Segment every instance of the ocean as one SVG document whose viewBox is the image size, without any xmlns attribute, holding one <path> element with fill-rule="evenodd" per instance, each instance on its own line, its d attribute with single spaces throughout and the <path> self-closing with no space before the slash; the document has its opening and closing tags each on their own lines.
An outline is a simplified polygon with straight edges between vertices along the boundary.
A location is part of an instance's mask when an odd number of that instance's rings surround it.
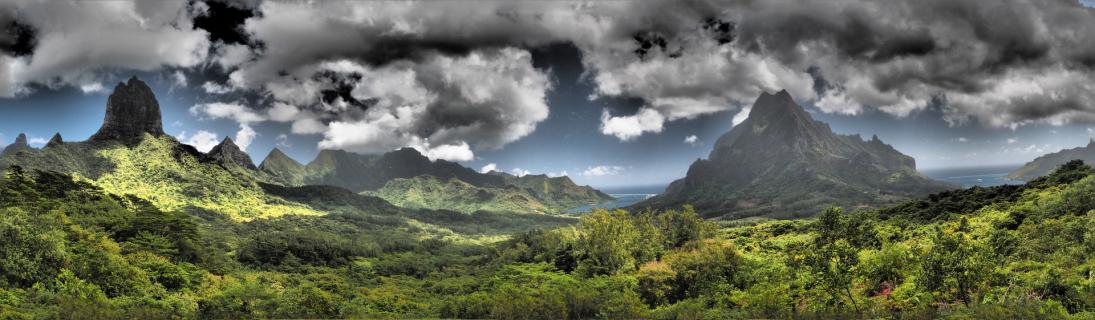
<svg viewBox="0 0 1095 320">
<path fill-rule="evenodd" d="M 1006 177 L 1008 173 L 1022 166 L 1023 165 L 997 165 L 995 166 L 967 167 L 959 168 L 928 169 L 920 171 L 925 175 L 933 179 L 947 182 L 967 188 L 975 186 L 980 186 L 984 187 L 1011 184 L 1020 184 L 1024 181 L 1007 179 Z"/>
<path fill-rule="evenodd" d="M 567 210 L 567 213 L 576 214 L 589 212 L 596 208 L 611 209 L 615 208 L 626 207 L 639 202 L 655 195 L 655 194 L 640 193 L 638 194 L 609 194 L 617 200 L 599 203 L 594 205 L 587 205 Z"/>
</svg>

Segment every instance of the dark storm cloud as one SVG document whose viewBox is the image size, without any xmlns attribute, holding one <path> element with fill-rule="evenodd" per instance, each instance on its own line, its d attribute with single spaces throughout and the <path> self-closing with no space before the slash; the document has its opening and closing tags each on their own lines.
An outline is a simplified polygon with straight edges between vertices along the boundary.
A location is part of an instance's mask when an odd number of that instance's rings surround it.
<svg viewBox="0 0 1095 320">
<path fill-rule="evenodd" d="M 32 54 L 37 41 L 36 35 L 36 31 L 33 26 L 21 22 L 13 18 L 0 18 L 0 23 L 3 27 L 3 31 L 0 35 L 0 51 L 14 57 L 18 57 Z"/>
<path fill-rule="evenodd" d="M 250 4 L 225 0 L 211 0 L 213 1 L 195 2 L 191 2 L 191 6 L 202 5 L 206 7 L 203 13 L 197 16 L 192 20 L 195 27 L 209 32 L 211 41 L 220 41 L 227 44 L 246 44 L 248 41 L 246 34 L 242 29 L 243 22 L 256 15 Z"/>
<path fill-rule="evenodd" d="M 78 86 L 88 79 L 74 75 L 112 68 L 187 68 L 219 64 L 224 86 L 264 97 L 253 111 L 292 125 L 294 134 L 324 134 L 323 147 L 375 150 L 407 145 L 497 148 L 529 134 L 549 113 L 544 98 L 551 68 L 533 67 L 529 49 L 565 42 L 580 50 L 585 80 L 595 87 L 592 99 L 607 98 L 641 102 L 635 110 L 604 110 L 600 132 L 626 140 L 663 129 L 665 123 L 725 111 L 739 111 L 761 93 L 786 89 L 800 101 L 812 103 L 825 112 L 857 114 L 871 107 L 902 117 L 945 100 L 944 117 L 954 123 L 973 121 L 996 127 L 1013 127 L 1033 123 L 1060 124 L 1095 119 L 1095 12 L 1069 0 L 1024 0 L 1002 1 L 953 0 L 837 1 L 770 0 L 762 1 L 687 1 L 553 2 L 466 1 L 414 2 L 330 1 L 305 2 L 197 1 L 182 8 L 158 2 L 135 2 L 113 7 L 94 2 L 17 3 L 31 13 L 20 19 L 33 28 L 27 37 L 9 31 L 0 41 L 8 56 L 33 49 L 34 54 L 2 63 L 17 83 L 46 82 L 59 76 Z M 76 31 L 101 29 L 103 24 L 120 34 L 92 44 L 63 37 Z M 78 55 L 81 46 L 109 48 L 114 55 L 89 57 Z M 139 16 L 138 22 L 83 18 L 74 12 L 99 14 L 103 17 Z M 134 34 L 172 55 L 153 55 L 146 45 L 133 45 Z"/>
<path fill-rule="evenodd" d="M 1095 11 L 1084 8 L 1075 1 L 967 1 L 929 0 L 925 1 L 787 1 L 738 2 L 728 7 L 727 16 L 737 27 L 737 46 L 749 52 L 771 57 L 792 68 L 810 70 L 810 74 L 824 79 L 838 89 L 827 97 L 818 89 L 819 100 L 829 99 L 822 110 L 853 113 L 865 106 L 879 107 L 885 111 L 900 115 L 924 108 L 931 97 L 939 95 L 962 96 L 951 100 L 955 112 L 994 126 L 1011 126 L 1037 122 L 1060 123 L 1091 118 L 1080 114 L 1095 113 L 1088 85 L 1073 85 L 1067 81 L 1091 82 L 1093 56 L 1095 52 Z M 1001 93 L 1009 96 L 1003 100 L 990 97 Z M 1060 97 L 1060 92 L 1071 92 L 1074 96 Z M 986 105 L 995 110 L 989 112 L 977 104 Z"/>
<path fill-rule="evenodd" d="M 209 46 L 207 33 L 201 30 L 194 30 L 190 21 L 193 13 L 184 2 L 156 1 L 127 2 L 123 1 L 44 1 L 10 0 L 0 4 L 0 19 L 10 20 L 0 25 L 7 27 L 1 36 L 6 49 L 0 56 L 0 96 L 11 97 L 19 93 L 30 93 L 34 83 L 53 88 L 64 86 L 75 86 L 86 92 L 102 91 L 112 79 L 106 79 L 112 72 L 137 70 L 146 71 L 160 70 L 169 71 L 175 68 L 187 68 L 202 64 L 206 60 Z"/>
</svg>

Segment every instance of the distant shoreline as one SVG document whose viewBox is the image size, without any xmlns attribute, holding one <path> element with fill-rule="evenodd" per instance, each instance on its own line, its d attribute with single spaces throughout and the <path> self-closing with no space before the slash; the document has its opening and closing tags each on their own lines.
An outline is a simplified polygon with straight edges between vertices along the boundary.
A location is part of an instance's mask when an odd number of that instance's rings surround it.
<svg viewBox="0 0 1095 320">
<path fill-rule="evenodd" d="M 1022 164 L 1017 164 L 1013 165 L 995 165 L 975 167 L 959 167 L 921 170 L 921 173 L 933 179 L 959 185 L 965 188 L 976 186 L 986 187 L 1011 184 L 1022 184 L 1024 181 L 1008 179 L 1006 175 L 1022 166 Z"/>
</svg>

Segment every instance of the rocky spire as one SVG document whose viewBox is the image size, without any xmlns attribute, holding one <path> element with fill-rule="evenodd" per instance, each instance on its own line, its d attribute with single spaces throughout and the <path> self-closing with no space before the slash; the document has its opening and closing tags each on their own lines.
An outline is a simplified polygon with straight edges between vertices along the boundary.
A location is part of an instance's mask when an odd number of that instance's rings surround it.
<svg viewBox="0 0 1095 320">
<path fill-rule="evenodd" d="M 12 146 L 18 146 L 29 147 L 28 139 L 25 133 L 20 133 L 16 138 Z"/>
<path fill-rule="evenodd" d="M 6 155 L 13 154 L 20 151 L 33 149 L 29 146 L 27 137 L 24 133 L 20 133 L 16 138 L 13 144 L 9 145 L 3 149 L 0 155 Z"/>
<path fill-rule="evenodd" d="M 231 165 L 236 165 L 250 169 L 256 169 L 249 155 L 241 150 L 230 138 L 226 137 L 222 142 L 210 150 L 205 156 L 206 159 L 212 162 L 219 163 L 226 166 Z"/>
<path fill-rule="evenodd" d="M 97 133 L 92 136 L 90 140 L 102 141 L 107 140 L 118 140 L 128 143 L 134 143 L 139 141 L 145 132 L 156 136 L 164 135 L 162 124 L 160 108 L 154 94 L 149 86 L 134 76 L 125 83 L 119 83 L 107 100 L 107 108 L 104 123 Z"/>
<path fill-rule="evenodd" d="M 47 148 L 52 147 L 60 146 L 60 145 L 64 144 L 63 138 L 62 137 L 59 133 L 55 133 L 55 134 L 49 141 L 46 145 Z"/>
</svg>

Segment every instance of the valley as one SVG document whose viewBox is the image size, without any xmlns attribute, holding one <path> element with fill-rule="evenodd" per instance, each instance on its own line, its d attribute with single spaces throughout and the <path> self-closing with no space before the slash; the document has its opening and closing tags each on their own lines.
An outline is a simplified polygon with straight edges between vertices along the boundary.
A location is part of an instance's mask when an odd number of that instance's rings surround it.
<svg viewBox="0 0 1095 320">
<path fill-rule="evenodd" d="M 36 318 L 61 313 L 90 318 L 489 318 L 712 318 L 873 317 L 1060 317 L 1083 314 L 1095 306 L 1095 284 L 1090 276 L 1095 245 L 1095 171 L 1078 159 L 1022 184 L 960 187 L 930 180 L 916 171 L 911 160 L 878 140 L 833 134 L 793 108 L 762 125 L 765 115 L 741 124 L 718 144 L 711 160 L 698 161 L 685 179 L 674 183 L 662 194 L 607 194 L 564 177 L 477 172 L 452 162 L 430 160 L 411 148 L 371 156 L 328 150 L 304 166 L 276 149 L 257 166 L 227 137 L 206 154 L 159 132 L 158 120 L 124 118 L 135 108 L 154 115 L 155 98 L 144 94 L 145 84 L 133 77 L 108 99 L 108 119 L 98 135 L 87 141 L 64 141 L 59 136 L 43 148 L 33 148 L 21 137 L 0 155 L 0 232 L 8 238 L 0 247 L 0 318 Z M 827 166 L 798 162 L 755 170 L 778 175 L 751 179 L 734 172 L 711 173 L 708 162 L 741 161 L 739 149 L 758 128 L 788 134 L 795 147 L 769 156 L 780 159 L 794 154 Z M 743 195 L 765 208 L 764 214 L 728 215 L 712 204 L 741 203 L 715 197 Z M 753 112 L 772 112 L 764 107 L 797 108 L 783 93 L 761 96 Z M 980 177 L 1003 177 L 999 167 L 986 174 L 937 173 L 957 184 L 978 184 Z M 707 180 L 714 177 L 758 181 L 748 188 Z M 823 152 L 829 159 L 815 155 L 821 147 L 846 148 L 845 153 Z M 782 196 L 763 198 L 762 190 L 782 190 Z M 868 187 L 883 191 L 845 198 Z M 797 181 L 795 188 L 767 183 Z M 778 220 L 789 215 L 808 219 Z"/>
</svg>

